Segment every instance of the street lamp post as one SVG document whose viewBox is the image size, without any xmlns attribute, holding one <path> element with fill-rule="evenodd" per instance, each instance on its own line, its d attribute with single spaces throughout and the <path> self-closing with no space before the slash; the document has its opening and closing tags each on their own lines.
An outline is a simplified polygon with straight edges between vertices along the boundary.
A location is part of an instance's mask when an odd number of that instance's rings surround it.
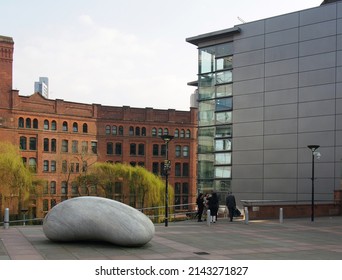
<svg viewBox="0 0 342 280">
<path fill-rule="evenodd" d="M 165 182 L 165 227 L 169 226 L 168 225 L 168 175 L 169 169 L 170 171 L 171 164 L 170 160 L 168 158 L 168 143 L 175 137 L 171 135 L 162 135 L 161 137 L 165 143 L 166 145 L 166 158 L 164 161 L 164 166 Z"/>
<path fill-rule="evenodd" d="M 308 145 L 307 147 L 311 150 L 312 154 L 312 178 L 311 176 L 312 184 L 312 188 L 311 205 L 311 220 L 313 223 L 314 219 L 314 179 L 315 181 L 314 172 L 314 161 L 315 151 L 321 146 L 317 145 Z"/>
</svg>

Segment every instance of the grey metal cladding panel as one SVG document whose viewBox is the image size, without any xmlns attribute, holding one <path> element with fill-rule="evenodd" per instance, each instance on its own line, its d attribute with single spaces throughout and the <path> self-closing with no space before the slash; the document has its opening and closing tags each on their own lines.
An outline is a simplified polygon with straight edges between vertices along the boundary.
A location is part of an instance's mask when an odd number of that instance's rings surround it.
<svg viewBox="0 0 342 280">
<path fill-rule="evenodd" d="M 284 119 L 286 120 L 281 120 L 265 121 L 264 124 L 264 131 L 265 135 L 276 134 L 288 134 L 297 133 L 297 119 Z"/>
<path fill-rule="evenodd" d="M 251 65 L 264 63 L 264 49 L 260 49 L 262 50 L 257 50 L 244 53 L 236 54 L 234 56 L 233 62 L 233 66 L 234 68 L 239 67 Z"/>
<path fill-rule="evenodd" d="M 318 200 L 333 200 L 333 192 L 335 188 L 334 187 L 334 178 L 316 178 L 315 181 L 315 199 Z M 311 175 L 306 176 L 308 177 L 298 179 L 298 200 L 306 200 L 310 201 L 311 199 L 312 184 L 311 183 Z M 339 188 L 339 183 L 337 188 Z"/>
<path fill-rule="evenodd" d="M 336 70 L 336 82 L 342 82 L 342 67 L 337 67 Z"/>
<path fill-rule="evenodd" d="M 342 66 L 342 51 L 337 51 L 336 54 L 336 66 Z"/>
<path fill-rule="evenodd" d="M 299 88 L 299 102 L 303 102 L 320 100 L 331 99 L 335 98 L 335 89 L 336 85 L 334 83 L 332 84 L 327 84 L 314 86 L 308 87 Z"/>
<path fill-rule="evenodd" d="M 263 162 L 263 151 L 261 150 L 257 150 L 259 151 L 234 151 L 233 156 L 233 163 L 234 165 L 245 164 L 249 165 L 252 164 L 262 164 Z"/>
<path fill-rule="evenodd" d="M 264 91 L 264 79 L 262 78 L 260 79 L 249 80 L 238 82 L 234 82 L 233 85 L 233 91 L 234 95 L 246 94 L 259 93 Z"/>
<path fill-rule="evenodd" d="M 232 168 L 232 178 L 236 179 L 243 178 L 243 179 L 254 178 L 258 179 L 263 178 L 263 165 L 260 164 L 256 165 L 236 165 L 234 164 Z"/>
<path fill-rule="evenodd" d="M 342 130 L 337 130 L 336 133 L 336 146 L 342 146 Z M 339 158 L 342 158 L 342 154 L 341 157 Z"/>
<path fill-rule="evenodd" d="M 263 106 L 264 98 L 264 94 L 262 93 L 255 93 L 253 94 L 249 94 L 243 95 L 233 96 L 233 103 L 234 109 L 241 109 L 246 108 L 259 107 Z"/>
<path fill-rule="evenodd" d="M 336 18 L 336 6 L 334 5 L 324 5 L 316 8 L 305 10 L 300 12 L 300 25 L 307 25 L 320 22 L 332 20 Z"/>
<path fill-rule="evenodd" d="M 338 130 L 342 130 L 342 115 L 336 115 L 336 129 Z"/>
<path fill-rule="evenodd" d="M 273 62 L 267 63 L 265 65 L 265 76 L 267 77 L 281 75 L 293 73 L 297 73 L 298 71 L 298 58 L 293 58 L 295 59 L 290 59 Z"/>
<path fill-rule="evenodd" d="M 337 34 L 342 34 L 342 19 L 338 19 L 337 22 Z"/>
<path fill-rule="evenodd" d="M 313 40 L 306 41 L 304 42 L 300 42 L 299 47 L 299 54 L 300 56 L 304 56 L 322 53 L 335 51 L 336 49 L 336 36 L 331 36 L 329 37 L 321 38 Z"/>
<path fill-rule="evenodd" d="M 336 173 L 337 177 L 340 177 L 341 175 L 341 171 L 342 155 L 342 147 L 336 147 L 334 152 L 335 156 L 335 162 L 339 164 L 337 164 L 339 170 Z"/>
<path fill-rule="evenodd" d="M 253 196 L 253 199 L 261 199 L 262 194 L 261 194 L 263 187 L 263 180 L 261 179 L 254 179 L 256 178 L 248 179 L 236 179 L 235 176 L 232 182 L 233 192 L 236 193 L 236 192 L 243 193 L 252 193 L 255 195 L 257 195 L 253 193 L 259 193 L 257 194 L 261 197 L 257 197 Z M 248 199 L 251 199 L 251 194 L 248 194 Z"/>
<path fill-rule="evenodd" d="M 298 94 L 298 89 L 296 88 L 294 89 L 289 89 L 281 90 L 277 91 L 265 92 L 265 104 L 266 106 L 273 105 L 278 105 L 282 104 L 295 103 L 297 102 Z"/>
<path fill-rule="evenodd" d="M 324 84 L 335 83 L 336 68 L 329 68 L 329 69 L 325 69 L 312 71 L 304 72 L 299 73 L 299 87 L 311 86 L 316 85 Z"/>
<path fill-rule="evenodd" d="M 265 37 L 265 47 L 267 48 L 282 45 L 298 42 L 298 32 L 299 32 L 298 28 L 293 28 L 295 29 L 290 29 L 282 31 L 271 33 L 266 34 Z"/>
<path fill-rule="evenodd" d="M 319 132 L 303 133 L 298 134 L 298 146 L 301 147 L 305 147 L 314 141 L 315 143 L 319 143 L 320 146 L 332 146 L 334 145 L 335 137 L 335 132 L 333 131 L 327 131 L 323 132 Z"/>
<path fill-rule="evenodd" d="M 263 119 L 263 107 L 258 107 L 254 108 L 243 109 L 235 110 L 234 108 L 233 115 L 233 122 L 234 124 L 242 122 L 249 122 L 262 121 Z"/>
<path fill-rule="evenodd" d="M 260 64 L 256 65 L 246 66 L 244 67 L 234 68 L 233 74 L 233 78 L 234 82 L 238 81 L 254 79 L 263 78 L 264 76 L 264 64 Z"/>
<path fill-rule="evenodd" d="M 234 137 L 232 140 L 232 144 L 234 148 L 234 154 L 235 152 L 236 151 L 240 151 L 240 150 L 244 151 L 249 150 L 262 150 L 263 148 L 263 136 L 251 136 L 249 137 Z"/>
<path fill-rule="evenodd" d="M 342 18 L 342 3 L 340 2 L 338 3 L 337 4 L 337 18 Z"/>
<path fill-rule="evenodd" d="M 298 44 L 299 43 L 295 43 L 293 44 L 283 45 L 265 49 L 265 62 L 269 62 L 294 58 L 297 58 L 299 53 Z"/>
<path fill-rule="evenodd" d="M 258 35 L 263 35 L 264 33 L 264 20 L 259 20 L 261 21 L 256 21 L 239 25 L 235 26 L 239 28 L 240 28 L 240 32 L 235 35 L 234 40 L 239 39 L 257 36 Z"/>
<path fill-rule="evenodd" d="M 338 98 L 342 98 L 342 83 L 336 83 L 336 97 Z"/>
<path fill-rule="evenodd" d="M 289 163 L 296 163 L 297 161 L 297 149 L 282 149 L 278 150 L 265 150 L 264 153 L 264 163 L 266 164 L 270 164 Z"/>
<path fill-rule="evenodd" d="M 335 130 L 335 116 L 317 116 L 319 117 L 314 117 L 300 118 L 298 121 L 298 131 L 301 132 L 313 132 L 324 131 Z"/>
<path fill-rule="evenodd" d="M 310 56 L 302 57 L 299 60 L 299 71 L 301 72 L 320 69 L 335 67 L 336 63 L 336 52 L 331 52 L 329 53 L 324 53 Z"/>
<path fill-rule="evenodd" d="M 265 150 L 270 149 L 282 149 L 297 148 L 297 134 L 282 134 L 280 135 L 265 135 L 264 138 L 264 148 Z"/>
<path fill-rule="evenodd" d="M 286 194 L 293 195 L 296 193 L 297 184 L 297 180 L 296 178 L 290 179 L 285 178 L 287 179 L 265 179 L 264 182 L 264 192 L 269 195 L 268 199 L 271 199 L 271 196 L 273 196 L 273 199 L 279 199 L 286 200 L 290 198 L 285 198 Z M 274 197 L 276 196 L 281 196 L 279 197 Z"/>
<path fill-rule="evenodd" d="M 300 27 L 299 35 L 300 41 L 312 40 L 313 39 L 325 37 L 335 35 L 337 30 L 336 27 L 336 20 L 331 20 L 333 21 L 329 21 L 310 25 L 306 26 Z"/>
<path fill-rule="evenodd" d="M 296 73 L 297 74 L 292 74 L 284 75 L 280 76 L 270 77 L 265 78 L 265 90 L 268 91 L 272 91 L 285 89 L 294 88 L 298 87 L 298 74 Z"/>
<path fill-rule="evenodd" d="M 342 99 L 336 99 L 336 114 L 342 114 Z"/>
<path fill-rule="evenodd" d="M 297 106 L 298 107 L 296 103 L 295 104 L 291 104 L 279 105 L 265 107 L 265 120 L 274 120 L 281 119 L 296 118 L 298 114 L 297 110 L 298 110 Z"/>
<path fill-rule="evenodd" d="M 342 35 L 338 35 L 336 36 L 337 40 L 336 46 L 337 50 L 342 50 Z"/>
<path fill-rule="evenodd" d="M 234 134 L 233 137 L 252 136 L 258 136 L 263 135 L 263 122 L 252 122 L 248 123 L 243 123 L 233 124 L 233 130 Z"/>
<path fill-rule="evenodd" d="M 329 178 L 333 179 L 334 177 L 334 172 L 335 166 L 334 168 L 334 163 L 328 163 L 316 160 L 315 163 L 315 177 L 320 179 L 325 178 Z M 312 165 L 310 160 L 310 163 L 306 163 L 298 164 L 298 170 L 299 178 L 310 178 L 311 176 L 311 171 Z"/>
<path fill-rule="evenodd" d="M 297 176 L 297 164 L 265 164 L 264 167 L 264 178 L 287 178 L 285 179 L 292 178 L 296 178 Z"/>
<path fill-rule="evenodd" d="M 261 35 L 257 36 L 243 39 L 235 40 L 234 43 L 234 54 L 245 52 L 247 52 L 255 50 L 259 50 L 264 48 L 264 35 Z"/>
<path fill-rule="evenodd" d="M 296 13 L 292 13 L 275 17 L 268 19 L 265 20 L 265 32 L 267 33 L 284 30 L 287 29 L 291 29 L 299 26 L 299 12 L 294 12 Z"/>
<path fill-rule="evenodd" d="M 299 117 L 308 117 L 312 116 L 329 115 L 335 114 L 335 99 L 331 99 L 333 100 L 325 100 L 315 101 L 311 102 L 299 103 L 299 107 L 298 111 Z"/>
<path fill-rule="evenodd" d="M 263 199 L 268 200 L 279 200 L 292 201 L 297 200 L 297 194 L 293 192 L 289 193 L 273 192 L 269 192 L 269 193 L 265 191 L 263 198 Z M 281 180 L 280 178 L 279 180 Z"/>
</svg>

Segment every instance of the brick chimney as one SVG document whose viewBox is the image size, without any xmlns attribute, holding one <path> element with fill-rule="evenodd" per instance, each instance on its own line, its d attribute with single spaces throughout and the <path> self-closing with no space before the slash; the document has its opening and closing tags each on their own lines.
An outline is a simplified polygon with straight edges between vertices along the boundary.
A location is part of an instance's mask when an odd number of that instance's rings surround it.
<svg viewBox="0 0 342 280">
<path fill-rule="evenodd" d="M 12 38 L 0 35 L 0 108 L 10 108 L 10 103 L 12 91 L 12 70 L 13 60 L 14 42 Z"/>
</svg>

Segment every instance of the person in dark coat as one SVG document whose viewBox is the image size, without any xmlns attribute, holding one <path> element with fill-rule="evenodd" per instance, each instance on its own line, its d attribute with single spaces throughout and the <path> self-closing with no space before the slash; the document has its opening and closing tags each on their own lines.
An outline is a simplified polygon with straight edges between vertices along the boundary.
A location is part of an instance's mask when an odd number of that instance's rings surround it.
<svg viewBox="0 0 342 280">
<path fill-rule="evenodd" d="M 204 197 L 203 193 L 199 193 L 199 194 L 196 200 L 197 207 L 197 211 L 196 215 L 198 218 L 198 222 L 202 222 L 202 216 L 204 208 Z"/>
<path fill-rule="evenodd" d="M 209 198 L 208 203 L 208 207 L 210 211 L 210 222 L 216 223 L 217 219 L 217 215 L 219 207 L 219 200 L 216 192 L 213 192 L 211 196 Z"/>
<path fill-rule="evenodd" d="M 230 220 L 231 222 L 233 221 L 234 211 L 236 208 L 236 203 L 235 196 L 230 192 L 226 198 L 226 205 L 228 209 L 229 213 Z"/>
</svg>

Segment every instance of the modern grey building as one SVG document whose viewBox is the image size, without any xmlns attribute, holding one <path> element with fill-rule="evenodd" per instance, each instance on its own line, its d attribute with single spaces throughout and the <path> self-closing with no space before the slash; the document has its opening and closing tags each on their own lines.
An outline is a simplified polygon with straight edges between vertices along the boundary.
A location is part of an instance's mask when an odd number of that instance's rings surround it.
<svg viewBox="0 0 342 280">
<path fill-rule="evenodd" d="M 333 200 L 334 190 L 341 189 L 342 131 L 342 1 L 324 1 L 321 6 L 235 26 L 232 28 L 187 38 L 186 41 L 197 46 L 199 54 L 198 81 L 189 83 L 198 87 L 199 120 L 198 139 L 198 191 L 215 190 L 221 192 L 233 191 L 238 199 L 267 200 L 310 201 L 312 193 L 312 167 L 314 162 L 315 200 Z M 320 158 L 313 158 L 313 153 L 307 145 L 319 145 Z"/>
<path fill-rule="evenodd" d="M 34 92 L 36 92 L 40 93 L 43 97 L 48 98 L 49 98 L 49 82 L 48 77 L 39 77 L 39 81 L 35 82 L 34 85 Z"/>
</svg>

